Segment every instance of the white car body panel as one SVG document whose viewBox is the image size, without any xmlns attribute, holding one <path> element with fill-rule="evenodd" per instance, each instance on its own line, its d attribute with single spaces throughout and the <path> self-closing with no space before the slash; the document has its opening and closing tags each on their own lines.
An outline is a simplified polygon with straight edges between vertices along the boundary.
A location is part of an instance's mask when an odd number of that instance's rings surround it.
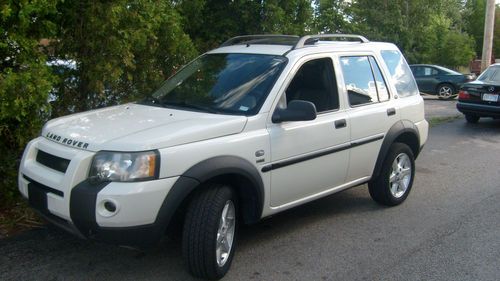
<svg viewBox="0 0 500 281">
<path fill-rule="evenodd" d="M 246 116 L 219 115 L 185 110 L 180 110 L 136 104 L 126 104 L 77 114 L 66 117 L 62 117 L 48 123 L 42 131 L 42 135 L 53 134 L 61 137 L 58 142 L 62 144 L 65 138 L 89 143 L 87 150 L 94 151 L 104 150 L 121 151 L 140 151 L 168 147 L 237 133 L 241 132 L 246 122 Z"/>
</svg>

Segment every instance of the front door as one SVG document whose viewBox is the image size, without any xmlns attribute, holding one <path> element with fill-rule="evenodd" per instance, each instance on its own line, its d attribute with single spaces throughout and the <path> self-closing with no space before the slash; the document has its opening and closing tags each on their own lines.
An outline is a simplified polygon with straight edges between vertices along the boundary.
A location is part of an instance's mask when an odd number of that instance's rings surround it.
<svg viewBox="0 0 500 281">
<path fill-rule="evenodd" d="M 299 65 L 285 92 L 281 97 L 280 103 L 283 107 L 292 100 L 306 100 L 315 104 L 318 114 L 316 120 L 311 121 L 285 122 L 276 124 L 272 123 L 268 125 L 271 147 L 271 163 L 266 171 L 271 173 L 271 207 L 277 207 L 291 205 L 319 193 L 344 183 L 346 176 L 349 158 L 349 145 L 350 133 L 348 115 L 342 108 L 342 102 L 339 98 L 332 59 L 328 57 L 310 59 L 304 59 Z"/>
</svg>

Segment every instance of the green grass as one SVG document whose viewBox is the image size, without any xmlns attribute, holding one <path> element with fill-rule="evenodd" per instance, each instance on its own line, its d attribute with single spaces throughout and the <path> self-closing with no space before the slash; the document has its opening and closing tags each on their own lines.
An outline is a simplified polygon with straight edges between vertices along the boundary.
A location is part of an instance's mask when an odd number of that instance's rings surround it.
<svg viewBox="0 0 500 281">
<path fill-rule="evenodd" d="M 430 127 L 434 127 L 441 124 L 451 122 L 455 120 L 459 119 L 463 116 L 461 115 L 454 115 L 456 116 L 438 117 L 433 117 L 428 120 Z"/>
</svg>

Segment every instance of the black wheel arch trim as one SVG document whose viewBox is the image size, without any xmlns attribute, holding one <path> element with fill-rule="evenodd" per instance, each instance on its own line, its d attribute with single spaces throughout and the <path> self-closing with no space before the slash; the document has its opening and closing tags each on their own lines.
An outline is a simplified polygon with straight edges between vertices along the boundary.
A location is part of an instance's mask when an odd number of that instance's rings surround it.
<svg viewBox="0 0 500 281">
<path fill-rule="evenodd" d="M 412 135 L 416 138 L 417 143 L 417 147 L 415 148 L 410 147 L 414 153 L 414 158 L 416 159 L 420 151 L 423 146 L 420 143 L 420 135 L 418 129 L 412 121 L 406 120 L 400 120 L 393 125 L 389 130 L 386 135 L 382 143 L 376 163 L 374 169 L 372 178 L 378 177 L 381 171 L 383 162 L 391 146 L 398 138 L 404 134 L 408 133 Z"/>
<path fill-rule="evenodd" d="M 242 213 L 245 223 L 256 223 L 260 218 L 262 213 L 264 202 L 264 185 L 260 174 L 256 167 L 246 160 L 242 158 L 234 156 L 217 156 L 219 157 L 210 158 L 195 165 L 190 168 L 180 176 L 168 193 L 159 211 L 155 224 L 160 224 L 167 227 L 179 208 L 192 193 L 196 189 L 202 186 L 202 183 L 209 181 L 220 176 L 231 175 L 235 175 L 243 177 L 251 186 L 247 187 L 253 189 L 247 193 L 245 190 L 246 186 L 239 188 L 238 192 L 240 196 L 250 196 L 249 200 L 243 200 L 243 204 L 250 204 L 248 205 L 242 205 Z"/>
</svg>

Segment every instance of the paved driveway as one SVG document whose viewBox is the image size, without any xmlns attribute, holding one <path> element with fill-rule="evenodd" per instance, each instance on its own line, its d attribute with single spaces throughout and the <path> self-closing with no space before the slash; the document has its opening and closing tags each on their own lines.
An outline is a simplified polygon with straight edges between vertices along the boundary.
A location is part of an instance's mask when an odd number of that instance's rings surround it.
<svg viewBox="0 0 500 281">
<path fill-rule="evenodd" d="M 451 100 L 439 100 L 436 96 L 428 95 L 423 95 L 425 106 L 425 115 L 427 119 L 438 117 L 448 117 L 463 116 L 456 108 L 457 100 L 456 98 Z"/>
</svg>

